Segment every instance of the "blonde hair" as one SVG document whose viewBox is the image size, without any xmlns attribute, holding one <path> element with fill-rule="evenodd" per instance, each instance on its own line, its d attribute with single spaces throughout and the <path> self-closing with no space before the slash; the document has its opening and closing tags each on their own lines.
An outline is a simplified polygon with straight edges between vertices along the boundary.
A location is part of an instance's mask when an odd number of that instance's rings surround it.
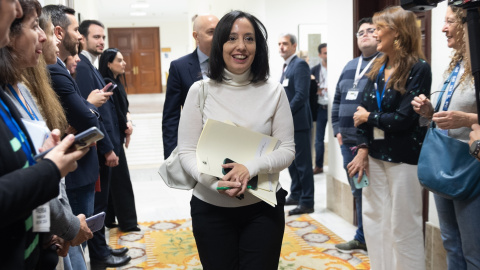
<svg viewBox="0 0 480 270">
<path fill-rule="evenodd" d="M 22 70 L 22 83 L 24 83 L 30 91 L 32 95 L 36 100 L 38 107 L 50 130 L 59 129 L 63 135 L 68 126 L 68 124 L 65 113 L 58 96 L 51 86 L 51 80 L 43 56 L 40 56 L 38 64 L 34 67 L 26 68 Z"/>
<path fill-rule="evenodd" d="M 469 33 L 466 33 L 462 21 L 463 16 L 464 18 L 463 9 L 458 7 L 452 6 L 447 7 L 451 9 L 455 16 L 457 36 L 458 38 L 454 41 L 460 44 L 460 50 L 453 50 L 453 55 L 452 57 L 445 75 L 448 76 L 447 74 L 451 73 L 457 64 L 458 63 L 463 60 L 465 69 L 463 74 L 459 81 L 459 84 L 467 80 L 467 78 L 473 82 L 473 78 L 471 68 L 470 61 L 467 60 L 468 56 L 466 52 L 466 45 L 467 47 L 466 39 L 466 35 Z"/>
<path fill-rule="evenodd" d="M 388 7 L 381 11 L 374 14 L 373 22 L 376 26 L 387 27 L 395 31 L 398 35 L 395 41 L 394 46 L 395 53 L 397 56 L 393 65 L 397 67 L 387 84 L 387 88 L 392 88 L 403 93 L 405 92 L 405 85 L 410 73 L 410 69 L 421 59 L 425 59 L 424 55 L 422 51 L 421 32 L 417 24 L 417 17 L 413 12 L 405 10 L 399 6 L 394 6 L 392 7 Z M 384 64 L 388 62 L 388 56 L 385 54 L 375 60 L 371 70 L 367 75 L 370 79 L 375 80 L 379 74 L 379 70 Z"/>
</svg>

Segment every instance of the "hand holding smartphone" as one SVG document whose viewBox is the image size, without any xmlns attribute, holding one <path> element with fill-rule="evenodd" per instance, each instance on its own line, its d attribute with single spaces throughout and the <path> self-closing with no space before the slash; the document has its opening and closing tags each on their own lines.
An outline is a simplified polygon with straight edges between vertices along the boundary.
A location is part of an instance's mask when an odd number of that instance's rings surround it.
<svg viewBox="0 0 480 270">
<path fill-rule="evenodd" d="M 73 150 L 79 150 L 89 146 L 93 143 L 103 138 L 104 134 L 96 127 L 92 127 L 88 129 L 76 135 L 75 134 L 75 139 L 73 144 L 71 148 Z M 44 158 L 46 154 L 48 154 L 54 147 L 51 148 L 33 157 L 37 161 L 38 161 Z"/>
<path fill-rule="evenodd" d="M 117 88 L 117 84 L 112 83 L 105 91 L 106 92 L 111 92 L 115 89 Z"/>
<path fill-rule="evenodd" d="M 358 183 L 358 173 L 353 177 L 353 181 L 356 189 L 363 189 L 361 188 L 366 187 L 370 184 L 369 183 L 366 173 L 364 172 L 361 180 Z"/>
<path fill-rule="evenodd" d="M 106 215 L 105 212 L 100 212 L 102 213 L 99 213 L 86 219 L 86 222 L 88 226 L 92 233 L 97 231 L 101 229 L 103 227 L 104 223 L 105 215 Z"/>
</svg>

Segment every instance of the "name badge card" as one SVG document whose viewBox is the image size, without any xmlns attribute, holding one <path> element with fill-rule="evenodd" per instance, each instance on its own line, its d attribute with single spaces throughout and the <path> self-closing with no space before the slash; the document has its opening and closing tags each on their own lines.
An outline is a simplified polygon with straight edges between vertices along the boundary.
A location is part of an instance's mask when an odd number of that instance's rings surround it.
<svg viewBox="0 0 480 270">
<path fill-rule="evenodd" d="M 289 79 L 284 79 L 282 85 L 284 87 L 288 87 L 289 81 Z"/>
<path fill-rule="evenodd" d="M 374 140 L 384 140 L 385 138 L 385 136 L 384 131 L 378 128 L 374 127 Z"/>
<path fill-rule="evenodd" d="M 352 88 L 347 92 L 346 99 L 347 100 L 356 100 L 358 96 L 358 92 L 359 93 L 357 89 L 353 88 Z"/>
</svg>

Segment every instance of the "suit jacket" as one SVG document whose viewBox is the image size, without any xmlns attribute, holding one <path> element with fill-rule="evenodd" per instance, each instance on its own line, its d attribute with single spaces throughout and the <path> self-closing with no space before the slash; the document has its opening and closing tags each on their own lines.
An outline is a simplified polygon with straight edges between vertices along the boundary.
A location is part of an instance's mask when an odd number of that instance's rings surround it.
<svg viewBox="0 0 480 270">
<path fill-rule="evenodd" d="M 177 145 L 179 119 L 180 119 L 181 108 L 184 104 L 188 92 L 192 84 L 197 81 L 203 79 L 196 49 L 193 53 L 184 56 L 172 62 L 169 71 L 169 76 L 167 82 L 167 89 L 163 113 L 162 129 L 163 135 L 164 155 L 165 159 L 167 158 Z"/>
<path fill-rule="evenodd" d="M 98 113 L 96 107 L 84 99 L 81 95 L 78 86 L 60 59 L 57 59 L 57 64 L 49 65 L 48 67 L 52 81 L 53 88 L 59 97 L 62 105 L 66 113 L 68 123 L 79 133 L 89 128 L 94 126 L 101 129 L 99 121 L 97 118 Z M 77 161 L 78 167 L 75 171 L 70 173 L 65 177 L 66 181 L 66 188 L 71 189 L 81 187 L 90 184 L 95 183 L 99 174 L 99 161 L 93 146 L 88 153 L 81 159 Z"/>
<path fill-rule="evenodd" d="M 319 64 L 315 66 L 311 69 L 311 75 L 313 75 L 314 76 L 316 81 L 317 81 L 318 84 L 319 82 L 319 78 L 318 78 L 321 67 L 321 64 Z"/>
<path fill-rule="evenodd" d="M 295 56 L 288 65 L 283 83 L 283 85 L 288 78 L 288 85 L 284 87 L 289 101 L 294 123 L 294 130 L 296 131 L 310 129 L 312 126 L 312 117 L 309 104 L 310 82 L 310 70 L 307 63 L 303 60 Z"/>
<path fill-rule="evenodd" d="M 109 98 L 109 100 L 100 107 L 98 109 L 101 117 L 100 119 L 104 126 L 104 131 L 105 137 L 97 143 L 99 153 L 103 155 L 112 150 L 117 154 L 119 153 L 120 141 L 120 136 L 118 124 L 118 120 L 113 98 Z M 92 65 L 89 59 L 82 54 L 78 54 L 81 60 L 78 64 L 76 71 L 76 81 L 80 90 L 81 95 L 86 99 L 91 92 L 96 89 L 101 89 L 105 87 L 105 82 L 99 71 Z"/>
</svg>

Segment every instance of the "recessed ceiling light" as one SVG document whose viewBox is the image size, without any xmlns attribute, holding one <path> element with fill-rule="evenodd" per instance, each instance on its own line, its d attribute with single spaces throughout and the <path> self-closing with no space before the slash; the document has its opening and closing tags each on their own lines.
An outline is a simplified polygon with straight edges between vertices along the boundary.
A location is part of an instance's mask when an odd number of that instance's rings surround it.
<svg viewBox="0 0 480 270">
<path fill-rule="evenodd" d="M 147 14 L 146 12 L 136 11 L 134 12 L 130 12 L 130 16 L 146 16 Z"/>
<path fill-rule="evenodd" d="M 131 4 L 131 8 L 149 8 L 149 4 L 147 3 L 133 3 L 135 4 Z"/>
</svg>

